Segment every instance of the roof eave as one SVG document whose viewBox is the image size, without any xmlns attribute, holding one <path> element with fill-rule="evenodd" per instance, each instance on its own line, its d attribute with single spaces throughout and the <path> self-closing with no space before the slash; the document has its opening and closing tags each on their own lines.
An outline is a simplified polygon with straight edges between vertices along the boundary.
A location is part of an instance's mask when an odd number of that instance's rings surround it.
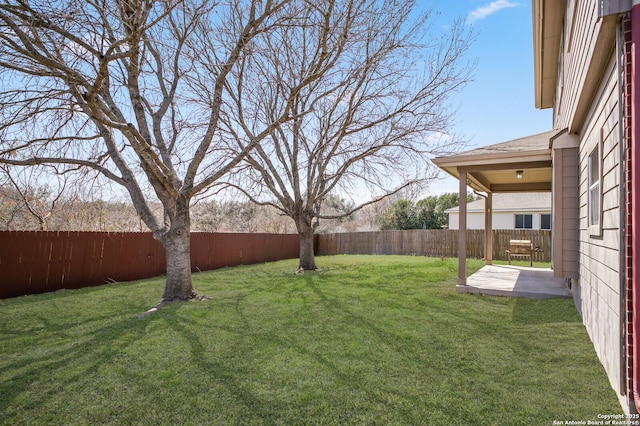
<svg viewBox="0 0 640 426">
<path fill-rule="evenodd" d="M 536 150 L 502 153 L 493 153 L 470 155 L 456 155 L 444 157 L 439 157 L 432 159 L 432 162 L 441 168 L 452 167 L 450 166 L 461 167 L 467 167 L 480 165 L 500 164 L 522 162 L 526 162 L 551 161 L 551 149 Z"/>
<path fill-rule="evenodd" d="M 563 26 L 563 19 L 566 9 L 566 0 L 533 0 L 533 32 L 535 91 L 535 105 L 539 110 L 554 107 L 558 72 L 558 64 Z"/>
</svg>

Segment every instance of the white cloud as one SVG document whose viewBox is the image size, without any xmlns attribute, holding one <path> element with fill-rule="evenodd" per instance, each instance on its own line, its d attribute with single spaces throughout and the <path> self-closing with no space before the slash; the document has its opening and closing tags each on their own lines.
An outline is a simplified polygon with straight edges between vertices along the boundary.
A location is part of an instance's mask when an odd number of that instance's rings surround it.
<svg viewBox="0 0 640 426">
<path fill-rule="evenodd" d="M 515 7 L 519 5 L 519 3 L 507 0 L 496 0 L 484 6 L 479 7 L 473 11 L 467 16 L 466 21 L 467 24 L 471 24 L 476 21 L 481 20 L 503 9 L 508 8 Z"/>
</svg>

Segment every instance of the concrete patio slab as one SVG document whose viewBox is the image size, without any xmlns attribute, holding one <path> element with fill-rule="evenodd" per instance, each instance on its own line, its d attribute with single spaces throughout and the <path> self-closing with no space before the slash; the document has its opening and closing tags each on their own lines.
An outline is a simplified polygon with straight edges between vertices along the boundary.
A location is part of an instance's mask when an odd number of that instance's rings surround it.
<svg viewBox="0 0 640 426">
<path fill-rule="evenodd" d="M 456 290 L 461 293 L 482 294 L 496 296 L 519 297 L 540 299 L 553 298 L 572 298 L 571 291 L 562 279 L 555 278 L 551 269 L 534 268 L 503 265 L 487 265 L 467 278 L 467 285 L 457 285 Z"/>
</svg>

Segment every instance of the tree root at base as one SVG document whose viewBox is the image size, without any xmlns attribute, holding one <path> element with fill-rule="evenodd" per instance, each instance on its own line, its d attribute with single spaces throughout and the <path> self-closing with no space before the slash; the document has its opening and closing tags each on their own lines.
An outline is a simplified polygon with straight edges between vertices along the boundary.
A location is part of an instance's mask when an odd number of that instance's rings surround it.
<svg viewBox="0 0 640 426">
<path fill-rule="evenodd" d="M 144 318 L 156 312 L 163 307 L 168 304 L 172 302 L 182 301 L 197 300 L 201 301 L 208 300 L 211 298 L 205 295 L 201 295 L 194 291 L 189 298 L 185 299 L 182 298 L 164 299 L 157 305 L 146 311 L 138 316 L 138 320 Z"/>
<path fill-rule="evenodd" d="M 305 271 L 310 271 L 312 272 L 320 270 L 318 268 L 308 269 L 305 270 L 304 268 L 300 267 L 294 272 L 294 275 L 304 275 Z"/>
</svg>

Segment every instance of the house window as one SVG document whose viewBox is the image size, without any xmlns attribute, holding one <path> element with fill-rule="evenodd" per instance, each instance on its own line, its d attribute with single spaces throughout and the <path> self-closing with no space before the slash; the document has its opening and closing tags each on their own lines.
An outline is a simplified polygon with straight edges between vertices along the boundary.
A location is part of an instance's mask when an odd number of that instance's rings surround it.
<svg viewBox="0 0 640 426">
<path fill-rule="evenodd" d="M 588 219 L 589 231 L 591 235 L 597 236 L 601 236 L 602 200 L 602 189 L 601 185 L 602 175 L 602 163 L 600 147 L 601 144 L 598 144 L 588 157 Z"/>
<path fill-rule="evenodd" d="M 518 229 L 532 229 L 533 225 L 532 216 L 534 215 L 530 214 L 516 214 L 515 217 L 515 228 Z"/>
<path fill-rule="evenodd" d="M 540 229 L 545 230 L 551 230 L 551 226 L 552 220 L 551 214 L 541 214 L 541 218 L 540 216 L 541 222 Z"/>
</svg>

